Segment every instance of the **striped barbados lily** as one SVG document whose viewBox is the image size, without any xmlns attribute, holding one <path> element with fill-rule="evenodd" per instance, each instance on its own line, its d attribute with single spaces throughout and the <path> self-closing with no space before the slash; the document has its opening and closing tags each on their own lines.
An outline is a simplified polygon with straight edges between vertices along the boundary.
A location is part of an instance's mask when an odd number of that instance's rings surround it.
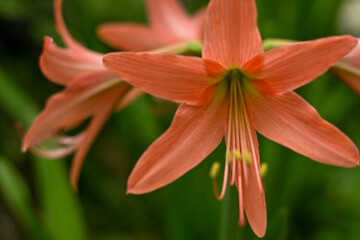
<svg viewBox="0 0 360 240">
<path fill-rule="evenodd" d="M 298 95 L 293 90 L 311 81 L 323 73 L 355 47 L 357 40 L 350 36 L 330 37 L 317 40 L 298 43 L 263 52 L 262 41 L 257 25 L 257 14 L 254 0 L 211 0 L 208 7 L 204 30 L 204 41 L 202 58 L 162 54 L 136 53 L 110 53 L 103 58 L 106 67 L 129 83 L 150 94 L 176 102 L 181 104 L 169 129 L 152 144 L 139 159 L 128 180 L 128 193 L 139 194 L 148 193 L 172 182 L 197 165 L 217 147 L 225 136 L 226 149 L 224 180 L 223 187 L 219 198 L 223 198 L 228 181 L 237 186 L 239 197 L 240 225 L 245 223 L 244 211 L 250 225 L 257 236 L 264 236 L 267 223 L 264 189 L 259 171 L 260 164 L 258 144 L 256 131 L 269 138 L 301 154 L 321 163 L 345 167 L 354 167 L 358 165 L 359 159 L 358 149 L 350 139 L 334 126 L 322 119 L 314 108 Z"/>
<path fill-rule="evenodd" d="M 194 17 L 189 17 L 181 5 L 178 0 L 146 0 L 148 17 L 149 18 L 150 26 L 134 23 L 107 23 L 100 26 L 98 30 L 98 34 L 102 40 L 111 46 L 117 49 L 135 51 L 147 51 L 170 45 L 179 44 L 183 42 L 190 42 L 194 41 L 201 42 L 202 40 L 204 19 L 205 13 L 204 9 L 197 12 Z"/>
<path fill-rule="evenodd" d="M 358 45 L 347 55 L 333 66 L 332 71 L 333 74 L 337 76 L 352 88 L 354 89 L 356 93 L 360 95 L 360 43 L 358 43 Z"/>
<path fill-rule="evenodd" d="M 90 147 L 101 129 L 113 111 L 118 110 L 125 106 L 139 95 L 140 91 L 132 87 L 110 72 L 103 66 L 102 59 L 103 55 L 89 50 L 77 43 L 70 35 L 65 26 L 62 16 L 62 0 L 56 0 L 54 3 L 54 11 L 57 29 L 68 48 L 59 48 L 50 37 L 44 37 L 43 51 L 40 58 L 40 67 L 44 75 L 49 79 L 55 83 L 65 86 L 65 89 L 49 98 L 45 108 L 35 120 L 23 139 L 23 150 L 31 149 L 34 154 L 47 158 L 54 159 L 63 157 L 76 151 L 72 164 L 71 171 L 71 182 L 73 187 L 76 188 L 81 168 L 85 157 Z M 75 136 L 67 136 L 59 132 L 63 131 L 70 130 L 89 118 L 91 118 L 87 128 L 82 132 Z M 46 147 L 42 143 L 50 138 L 50 141 Z"/>
</svg>

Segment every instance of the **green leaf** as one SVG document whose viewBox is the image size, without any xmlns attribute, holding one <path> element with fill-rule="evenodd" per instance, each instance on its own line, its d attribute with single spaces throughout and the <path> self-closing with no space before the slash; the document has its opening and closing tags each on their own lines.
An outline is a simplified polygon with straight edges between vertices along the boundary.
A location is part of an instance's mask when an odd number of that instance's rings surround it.
<svg viewBox="0 0 360 240">
<path fill-rule="evenodd" d="M 16 168 L 11 162 L 0 156 L 0 191 L 5 201 L 5 202 L 17 219 L 22 225 L 32 239 L 44 239 L 44 238 L 39 222 L 36 217 L 34 210 L 33 205 L 28 187 L 26 182 Z"/>
<path fill-rule="evenodd" d="M 59 240 L 78 239 L 76 240 L 87 239 L 85 221 L 77 195 L 71 190 L 68 178 L 67 170 L 63 160 L 56 160 L 34 159 L 34 172 L 36 173 L 38 194 L 45 219 L 51 235 L 53 239 Z M 0 67 L 0 107 L 15 119 L 23 122 L 25 126 L 29 126 L 38 113 L 37 108 L 30 98 L 14 84 L 10 76 Z"/>
</svg>

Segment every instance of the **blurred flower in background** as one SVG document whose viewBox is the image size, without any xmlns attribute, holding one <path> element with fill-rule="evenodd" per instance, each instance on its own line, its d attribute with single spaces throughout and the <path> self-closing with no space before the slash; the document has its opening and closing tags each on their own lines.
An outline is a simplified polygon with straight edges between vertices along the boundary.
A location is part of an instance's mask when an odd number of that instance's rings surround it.
<svg viewBox="0 0 360 240">
<path fill-rule="evenodd" d="M 339 10 L 339 13 L 337 19 L 340 32 L 344 34 L 351 34 L 355 36 L 360 36 L 360 0 L 343 0 Z"/>
<path fill-rule="evenodd" d="M 203 26 L 205 14 L 205 8 L 197 12 L 194 17 L 189 17 L 179 0 L 146 0 L 147 12 L 149 23 L 149 27 L 143 24 L 129 23 L 108 23 L 101 25 L 98 29 L 98 34 L 102 40 L 114 48 L 122 50 L 141 51 L 147 51 L 166 46 L 183 42 L 202 41 Z"/>
</svg>

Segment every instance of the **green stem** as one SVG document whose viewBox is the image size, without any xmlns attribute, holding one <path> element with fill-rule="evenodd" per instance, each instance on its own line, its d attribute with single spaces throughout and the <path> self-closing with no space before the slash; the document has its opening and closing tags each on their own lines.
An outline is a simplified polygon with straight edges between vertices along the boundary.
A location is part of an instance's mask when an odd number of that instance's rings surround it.
<svg viewBox="0 0 360 240">
<path fill-rule="evenodd" d="M 229 239 L 229 224 L 230 212 L 231 194 L 231 190 L 228 184 L 227 186 L 226 193 L 224 197 L 222 208 L 221 218 L 219 236 L 219 240 L 225 240 Z"/>
</svg>

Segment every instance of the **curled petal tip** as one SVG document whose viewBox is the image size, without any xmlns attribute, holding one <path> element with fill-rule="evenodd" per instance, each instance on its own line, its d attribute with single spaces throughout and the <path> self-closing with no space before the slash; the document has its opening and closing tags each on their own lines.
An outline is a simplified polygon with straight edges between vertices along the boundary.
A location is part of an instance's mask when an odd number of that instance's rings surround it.
<svg viewBox="0 0 360 240">
<path fill-rule="evenodd" d="M 48 44 L 55 42 L 52 40 L 54 39 L 48 36 L 44 36 L 43 38 L 44 46 L 48 46 Z"/>
<path fill-rule="evenodd" d="M 43 40 L 42 55 L 46 52 L 51 45 L 52 44 L 54 43 L 53 38 L 46 36 L 45 37 L 44 35 Z"/>
</svg>

